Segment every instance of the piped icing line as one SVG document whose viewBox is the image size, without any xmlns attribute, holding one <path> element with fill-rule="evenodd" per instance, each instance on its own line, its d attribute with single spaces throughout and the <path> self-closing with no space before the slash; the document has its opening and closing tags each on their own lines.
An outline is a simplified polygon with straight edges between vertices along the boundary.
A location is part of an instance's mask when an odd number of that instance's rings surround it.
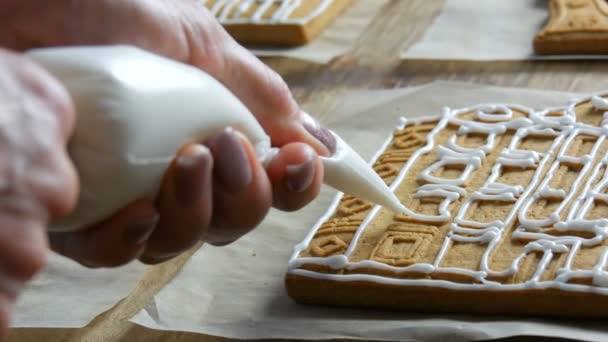
<svg viewBox="0 0 608 342">
<path fill-rule="evenodd" d="M 608 288 L 608 272 L 605 270 L 608 259 L 608 248 L 604 247 L 601 255 L 597 264 L 590 270 L 569 270 L 570 264 L 567 270 L 561 270 L 556 278 L 559 281 L 564 283 L 572 279 L 577 278 L 591 278 L 594 285 L 599 286 L 603 288 Z"/>
<path fill-rule="evenodd" d="M 576 107 L 584 103 L 591 103 L 592 107 L 596 110 L 601 111 L 605 111 L 603 114 L 603 119 L 600 123 L 600 126 L 605 127 L 608 123 L 608 110 L 604 109 L 606 106 L 604 105 L 607 97 L 608 97 L 608 91 L 593 94 L 589 96 L 578 99 L 573 99 L 569 101 L 569 104 L 566 110 L 566 115 L 570 117 L 576 117 Z M 581 123 L 581 125 L 593 128 L 597 128 L 597 126 L 592 126 Z"/>
<path fill-rule="evenodd" d="M 566 221 L 583 220 L 591 208 L 595 200 L 602 199 L 604 202 L 607 196 L 601 192 L 608 184 L 608 156 L 604 156 L 601 161 L 594 168 L 581 194 L 573 204 L 568 213 Z M 593 189 L 590 188 L 600 176 L 600 169 L 604 169 L 603 177 Z"/>
<path fill-rule="evenodd" d="M 504 276 L 511 275 L 517 272 L 519 263 L 521 260 L 528 252 L 524 251 L 519 257 L 515 259 L 511 266 L 508 270 L 500 272 L 494 271 L 489 268 L 489 260 L 490 256 L 500 239 L 500 236 L 496 241 L 492 241 L 482 257 L 481 269 L 487 271 L 489 275 L 500 276 Z M 520 237 L 521 238 L 525 237 L 530 238 L 538 238 L 538 241 L 544 241 L 540 239 L 550 236 L 546 234 L 531 233 L 521 226 L 513 233 L 512 238 Z M 554 142 L 552 146 L 548 151 L 552 154 L 559 144 L 561 139 L 571 132 L 571 130 L 565 130 Z M 573 245 L 572 237 L 568 237 L 555 240 L 564 245 Z M 545 158 L 542 166 L 539 166 L 535 175 L 534 174 L 535 183 L 539 180 L 539 172 L 544 169 Z M 547 193 L 546 188 L 542 188 L 536 193 L 539 194 Z M 567 150 L 568 144 L 566 143 L 560 151 L 562 152 Z M 554 213 L 551 219 L 558 221 L 559 217 Z M 543 264 L 539 264 L 537 267 L 538 270 L 544 270 Z M 553 255 L 545 253 L 542 258 L 548 258 Z M 513 213 L 517 212 L 517 203 L 515 203 Z M 525 213 L 527 209 L 523 208 L 519 213 Z M 529 189 L 533 189 L 536 185 L 532 183 Z M 537 228 L 533 226 L 526 228 L 534 230 Z M 572 189 L 571 194 L 576 193 L 576 189 Z M 527 194 L 522 197 L 526 198 L 528 194 Z M 546 240 L 550 241 L 554 239 L 546 239 Z M 596 238 L 593 242 L 598 242 Z M 600 146 L 596 143 L 596 147 Z M 561 252 L 565 252 L 563 248 Z"/>
<path fill-rule="evenodd" d="M 311 21 L 320 15 L 331 5 L 334 0 L 322 0 L 308 15 L 298 18 L 291 18 L 298 8 L 303 5 L 303 0 L 216 0 L 209 8 L 210 12 L 223 24 L 252 24 L 273 25 L 290 24 L 303 25 Z M 274 4 L 280 5 L 268 19 L 264 17 Z M 243 16 L 246 12 L 256 4 L 259 5 L 249 18 Z M 203 6 L 211 1 L 202 0 Z"/>
<path fill-rule="evenodd" d="M 591 97 L 591 102 L 594 108 L 595 108 L 598 110 L 608 110 L 608 100 L 605 99 L 596 95 L 595 95 Z"/>
<path fill-rule="evenodd" d="M 446 118 L 451 110 L 447 107 L 442 109 L 443 112 L 442 119 L 438 122 L 435 128 L 427 135 L 426 144 L 415 152 L 409 159 L 393 181 L 390 187 L 393 192 L 401 184 L 410 168 L 420 156 L 420 155 L 432 152 L 434 145 L 433 138 L 437 133 L 447 126 L 448 120 Z M 360 238 L 363 234 L 368 225 L 375 217 L 382 207 L 376 205 L 362 223 L 353 237 L 345 254 L 349 258 L 355 249 Z M 433 217 L 425 215 L 418 214 L 406 206 L 405 205 L 406 214 L 418 219 L 425 219 L 434 222 L 441 222 L 449 219 L 449 213 L 446 209 L 437 216 Z M 445 209 L 449 204 L 442 203 L 440 209 Z M 392 141 L 392 136 L 387 145 Z M 380 150 L 384 151 L 386 147 Z M 405 127 L 404 124 L 401 129 Z"/>
<path fill-rule="evenodd" d="M 468 284 L 436 279 L 404 279 L 387 277 L 369 274 L 327 274 L 301 269 L 293 269 L 290 274 L 303 277 L 341 282 L 368 282 L 380 284 L 406 286 L 415 286 L 439 288 L 448 290 L 477 291 L 483 290 L 494 291 L 510 291 L 536 289 L 538 290 L 547 289 L 557 289 L 565 291 L 595 293 L 603 295 L 608 295 L 608 287 L 599 287 L 570 283 L 565 283 L 554 281 L 546 281 L 530 282 L 514 284 L 505 284 L 493 282 L 492 283 Z"/>
<path fill-rule="evenodd" d="M 517 149 L 518 142 L 530 132 L 527 126 L 522 125 L 516 132 L 508 147 L 503 151 L 493 167 L 490 175 L 483 186 L 475 192 L 464 202 L 450 227 L 450 231 L 445 239 L 460 242 L 476 242 L 488 245 L 481 262 L 480 269 L 482 273 L 496 275 L 513 272 L 513 266 L 508 272 L 497 272 L 490 269 L 487 261 L 492 251 L 499 243 L 501 236 L 501 231 L 512 221 L 517 210 L 516 202 L 505 221 L 479 222 L 465 219 L 466 213 L 473 202 L 480 199 L 486 199 L 511 202 L 515 202 L 523 192 L 525 197 L 535 186 L 534 182 L 530 183 L 525 192 L 522 186 L 513 186 L 495 182 L 500 174 L 503 165 L 520 167 L 524 168 L 536 165 L 538 161 L 538 154 L 531 154 Z M 439 266 L 447 250 L 448 241 L 446 240 L 434 263 Z M 473 271 L 458 269 L 455 273 L 467 275 L 471 275 Z M 517 109 L 530 115 L 534 112 L 530 109 L 521 107 Z M 540 124 L 537 119 L 535 124 L 533 121 L 520 121 L 529 125 Z M 553 131 L 545 131 L 541 129 L 544 133 L 552 135 Z M 539 167 L 536 172 L 537 175 L 543 168 Z M 466 228 L 466 226 L 475 227 L 475 229 Z"/>
<path fill-rule="evenodd" d="M 368 281 L 381 283 L 420 286 L 427 286 L 463 290 L 510 290 L 555 288 L 563 290 L 608 294 L 608 274 L 605 270 L 608 259 L 608 248 L 604 248 L 598 262 L 592 270 L 572 270 L 573 261 L 581 246 L 596 246 L 608 239 L 608 219 L 586 220 L 586 216 L 595 201 L 608 202 L 608 194 L 603 193 L 608 185 L 608 156 L 597 158 L 598 152 L 608 134 L 607 120 L 602 120 L 599 127 L 576 121 L 575 106 L 587 101 L 594 102 L 595 110 L 604 110 L 603 102 L 589 98 L 572 102 L 565 108 L 552 108 L 541 111 L 534 111 L 524 107 L 509 105 L 489 105 L 475 106 L 453 111 L 444 111 L 440 123 L 447 118 L 450 124 L 460 125 L 457 134 L 482 133 L 487 135 L 487 142 L 477 150 L 486 154 L 493 150 L 496 137 L 511 129 L 516 131 L 508 147 L 503 150 L 484 185 L 470 195 L 465 203 L 475 199 L 514 202 L 513 207 L 506 219 L 489 222 L 475 222 L 464 219 L 464 203 L 459 210 L 433 264 L 421 263 L 399 267 L 371 260 L 349 262 L 346 254 L 327 258 L 316 258 L 315 263 L 326 264 L 324 260 L 329 259 L 347 274 L 328 274 L 293 268 L 290 260 L 289 273 L 308 277 L 341 281 Z M 536 194 L 573 203 L 567 214 L 567 221 L 561 221 L 561 213 L 557 210 L 547 219 L 556 231 L 594 233 L 590 238 L 574 235 L 552 235 L 544 231 L 548 228 L 535 222 L 522 222 L 512 233 L 512 238 L 528 242 L 523 250 L 514 260 L 509 269 L 502 271 L 490 270 L 489 263 L 490 255 L 503 238 L 504 230 L 515 222 L 518 212 L 525 212 L 522 204 L 529 204 Z M 453 241 L 475 242 L 487 245 L 478 270 L 445 267 L 441 267 L 441 260 Z M 435 272 L 450 273 L 466 275 L 480 283 L 467 284 L 435 279 L 399 279 L 395 277 L 350 273 L 370 268 L 393 272 L 397 274 L 412 272 L 431 274 Z M 535 253 L 541 256 L 530 280 L 516 284 L 505 284 L 485 279 L 489 276 L 502 276 L 515 274 L 521 262 L 529 255 Z M 560 164 L 582 164 L 582 169 L 568 191 L 548 187 L 548 181 Z M 502 166 L 510 167 L 535 168 L 532 180 L 525 186 L 496 183 Z M 455 184 L 431 183 L 420 186 L 416 197 L 446 197 L 466 196 L 466 191 Z M 548 149 L 542 152 L 520 150 L 516 147 L 529 135 L 551 137 L 553 141 Z M 593 136 L 597 139 L 588 155 L 575 156 L 567 155 L 568 148 L 580 134 Z M 565 263 L 557 270 L 558 277 L 551 280 L 540 280 L 555 255 L 565 255 Z M 456 116 L 460 113 L 468 113 L 475 110 L 475 116 L 495 123 L 494 127 L 486 122 L 469 124 Z M 476 149 L 459 146 L 454 135 L 446 145 L 447 149 L 461 153 L 470 153 Z M 391 186 L 394 191 L 408 172 L 404 170 L 414 162 L 414 153 Z M 380 208 L 376 208 L 366 218 L 357 233 L 360 237 Z M 570 278 L 592 278 L 593 285 L 566 283 Z M 529 116 L 514 119 L 511 108 L 525 113 Z M 434 141 L 431 136 L 440 130 L 433 130 L 427 137 L 427 145 L 418 149 L 416 153 Z M 496 112 L 497 118 L 485 118 L 488 111 Z M 436 222 L 424 217 L 417 218 L 424 222 Z M 349 247 L 352 252 L 356 243 L 353 238 Z M 443 152 L 443 156 L 454 157 L 459 155 Z M 582 186 L 581 194 L 573 201 L 574 197 Z M 545 179 L 539 178 L 546 169 Z M 512 120 L 503 125 L 500 120 Z M 531 192 L 539 186 L 537 194 Z M 546 164 L 553 160 L 548 170 Z M 386 143 L 379 152 L 386 150 Z"/>
<path fill-rule="evenodd" d="M 453 111 L 448 108 L 443 108 L 443 113 L 440 117 L 434 116 L 420 118 L 412 122 L 415 124 L 431 121 L 435 121 L 439 118 L 442 118 L 434 129 L 427 135 L 427 144 L 418 150 L 408 161 L 391 185 L 391 190 L 400 185 L 407 172 L 421 154 L 431 152 L 434 146 L 433 140 L 435 135 L 444 128 L 450 120 L 454 122 L 462 124 L 468 122 L 454 117 L 460 114 L 476 111 L 478 116 L 480 108 L 487 110 L 494 110 L 504 105 L 479 105 Z M 494 124 L 490 125 L 482 123 L 478 124 L 468 125 L 466 133 L 472 132 L 493 134 L 504 133 L 508 129 L 513 129 L 532 122 L 525 118 L 521 118 L 512 123 L 497 126 Z M 371 211 L 362 223 L 350 243 L 345 255 L 348 257 L 354 250 L 360 237 L 369 223 L 370 223 L 381 208 L 377 205 Z M 408 207 L 408 215 L 424 221 L 435 222 L 441 222 L 449 218 L 449 213 L 434 217 L 418 214 L 412 211 Z M 506 106 L 529 114 L 532 110 L 527 107 L 515 105 L 510 105 Z M 378 157 L 385 149 L 392 140 L 392 134 L 378 151 Z M 314 263 L 319 263 L 319 260 L 324 258 L 299 258 Z M 386 265 L 394 270 L 402 270 L 408 267 L 395 267 Z M 445 200 L 439 208 L 446 208 L 449 204 Z M 494 234 L 490 233 L 484 235 L 483 239 L 486 240 Z M 305 244 L 308 245 L 314 236 L 314 234 L 312 234 Z M 293 269 L 291 259 L 289 269 Z M 349 264 L 349 267 L 357 267 L 357 265 Z M 333 212 L 335 208 L 327 212 Z M 403 123 L 401 128 L 406 127 Z M 404 123 L 407 121 L 403 119 Z M 461 134 L 464 132 L 460 130 Z"/>
<path fill-rule="evenodd" d="M 316 263 L 321 260 L 325 260 L 327 258 L 314 257 L 298 258 L 299 255 L 307 248 L 319 229 L 327 220 L 331 218 L 338 207 L 344 194 L 343 192 L 338 192 L 330 204 L 329 208 L 324 215 L 317 220 L 313 227 L 306 236 L 302 242 L 294 246 L 293 252 L 289 260 L 289 270 L 293 269 L 307 263 Z M 370 165 L 373 165 L 392 142 L 393 138 L 393 133 L 391 133 L 385 140 L 380 147 L 371 158 Z M 405 118 L 401 117 L 395 131 L 405 128 L 409 121 Z M 422 121 L 417 120 L 411 120 L 415 124 Z M 428 119 L 433 120 L 430 116 Z M 371 212 L 367 215 L 370 216 Z M 372 213 L 375 208 L 373 208 Z"/>
<path fill-rule="evenodd" d="M 519 227 L 514 233 L 512 237 L 515 238 L 536 238 L 540 241 L 545 241 L 550 242 L 554 240 L 561 244 L 565 247 L 567 245 L 580 247 L 580 237 L 553 237 L 547 234 L 529 233 L 523 227 Z M 506 272 L 492 272 L 488 267 L 488 262 L 489 256 L 493 248 L 488 248 L 482 259 L 481 269 L 487 270 L 490 275 L 511 275 L 517 271 L 517 265 L 527 252 L 525 252 L 514 261 L 510 269 Z M 585 244 L 588 243 L 594 245 L 604 240 L 596 237 L 592 239 L 585 239 Z M 602 142 L 597 140 L 591 155 L 595 155 Z M 546 266 L 541 263 L 537 267 L 537 272 L 542 272 Z M 598 129 L 589 130 L 583 129 L 583 133 L 598 133 Z M 575 183 L 571 192 L 572 196 L 576 191 L 578 187 Z M 542 193 L 549 193 L 548 188 L 544 188 L 537 192 Z M 567 142 L 560 152 L 566 151 L 569 145 Z M 551 254 L 545 253 L 542 260 L 548 259 Z M 582 158 L 580 158 L 575 162 L 587 162 L 589 161 Z M 573 254 L 570 254 L 568 260 L 572 261 Z M 584 177 L 579 175 L 578 181 Z M 567 131 L 563 134 L 568 134 L 572 131 Z M 572 134 L 572 140 L 577 134 Z M 553 150 L 556 145 L 555 143 L 554 146 L 549 150 Z M 567 251 L 561 248 L 561 252 L 565 252 Z M 563 190 L 560 194 L 563 198 Z M 542 170 L 542 166 L 537 169 Z M 525 209 L 520 212 L 525 213 Z M 561 161 L 566 160 L 563 157 Z M 592 179 L 588 182 L 591 183 Z M 593 179 L 596 177 L 590 177 Z M 530 227 L 533 229 L 536 227 Z M 567 202 L 567 200 L 563 202 Z"/>
<path fill-rule="evenodd" d="M 581 182 L 584 180 L 592 165 L 592 156 L 596 155 L 599 148 L 605 139 L 605 135 L 600 135 L 599 130 L 590 130 L 583 127 L 576 127 L 570 132 L 564 132 L 569 135 L 566 141 L 560 150 L 558 156 L 549 170 L 545 178 L 536 194 L 524 204 L 519 216 L 519 220 L 523 226 L 528 229 L 539 230 L 543 227 L 555 224 L 559 222 L 561 213 L 577 192 Z M 557 169 L 565 162 L 570 163 L 575 163 L 584 165 L 571 187 L 569 192 L 558 207 L 547 219 L 541 220 L 528 219 L 526 213 L 531 205 L 545 195 L 555 194 L 560 189 L 552 189 L 548 186 L 554 176 Z M 580 157 L 575 157 L 567 156 L 566 152 L 570 147 L 572 143 L 581 133 L 598 137 L 594 145 L 590 154 Z M 564 196 L 563 189 L 560 195 Z"/>
</svg>

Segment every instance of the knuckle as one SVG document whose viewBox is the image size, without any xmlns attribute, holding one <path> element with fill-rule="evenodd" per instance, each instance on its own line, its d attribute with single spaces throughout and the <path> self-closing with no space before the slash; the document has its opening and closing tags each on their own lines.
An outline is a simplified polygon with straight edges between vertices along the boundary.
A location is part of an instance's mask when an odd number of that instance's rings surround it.
<svg viewBox="0 0 608 342">
<path fill-rule="evenodd" d="M 53 78 L 37 64 L 20 55 L 0 49 L 0 109 L 5 115 L 15 117 L 0 126 L 0 139 L 3 143 L 0 149 L 6 159 L 0 166 L 0 177 L 11 186 L 10 192 L 20 192 L 19 188 L 29 190 L 51 213 L 64 214 L 72 209 L 76 201 L 75 189 L 77 182 L 75 172 L 69 162 L 65 148 L 65 140 L 74 122 L 74 111 L 66 90 Z M 22 172 L 18 169 L 18 165 L 27 165 L 26 171 Z"/>
<path fill-rule="evenodd" d="M 231 50 L 232 43 L 232 39 L 215 19 L 205 6 L 197 11 L 195 16 L 185 16 L 185 21 L 183 24 L 184 35 L 188 38 L 191 53 L 190 62 L 206 71 L 216 78 L 221 78 L 226 68 L 225 62 Z"/>
<path fill-rule="evenodd" d="M 20 110 L 30 115 L 26 117 L 33 122 L 43 120 L 47 130 L 54 128 L 48 123 L 57 123 L 53 125 L 66 134 L 72 129 L 75 119 L 74 106 L 67 91 L 58 81 L 39 65 L 25 56 L 16 54 L 5 50 L 0 50 L 0 88 L 3 94 L 2 102 L 29 104 L 20 106 Z M 35 109 L 39 113 L 29 113 Z"/>
<path fill-rule="evenodd" d="M 50 173 L 54 175 L 53 180 L 50 184 L 42 184 L 38 190 L 42 198 L 42 201 L 52 217 L 57 217 L 66 215 L 74 209 L 78 200 L 78 182 L 76 172 L 70 168 L 68 170 L 54 169 L 50 170 Z"/>
</svg>

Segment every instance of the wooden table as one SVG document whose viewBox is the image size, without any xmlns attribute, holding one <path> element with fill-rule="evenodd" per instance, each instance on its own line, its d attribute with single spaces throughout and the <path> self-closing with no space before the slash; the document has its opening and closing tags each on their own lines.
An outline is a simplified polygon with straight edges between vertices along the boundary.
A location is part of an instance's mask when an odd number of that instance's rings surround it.
<svg viewBox="0 0 608 342">
<path fill-rule="evenodd" d="M 562 61 L 470 62 L 442 61 L 400 61 L 398 57 L 402 50 L 419 39 L 441 8 L 443 0 L 392 0 L 378 13 L 351 52 L 325 65 L 321 65 L 287 58 L 267 58 L 263 60 L 280 73 L 291 87 L 296 98 L 311 112 L 320 116 L 329 115 L 340 93 L 360 89 L 396 88 L 423 84 L 437 80 L 454 80 L 513 87 L 527 87 L 554 90 L 590 92 L 608 88 L 608 63 L 601 61 Z M 153 331 L 128 322 L 128 318 L 137 313 L 150 297 L 172 278 L 193 252 L 165 264 L 150 269 L 132 294 L 112 309 L 98 317 L 86 327 L 81 329 L 14 329 L 8 341 L 162 341 L 173 342 L 225 340 L 220 338 L 188 333 Z M 539 341 L 535 338 L 525 338 L 529 341 Z"/>
</svg>

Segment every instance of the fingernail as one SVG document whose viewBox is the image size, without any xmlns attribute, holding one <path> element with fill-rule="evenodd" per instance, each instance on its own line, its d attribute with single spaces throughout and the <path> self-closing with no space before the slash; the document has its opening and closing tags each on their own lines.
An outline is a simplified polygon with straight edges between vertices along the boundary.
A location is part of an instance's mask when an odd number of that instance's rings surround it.
<svg viewBox="0 0 608 342">
<path fill-rule="evenodd" d="M 210 174 L 211 170 L 211 154 L 208 148 L 202 145 L 192 145 L 186 150 L 176 159 L 175 188 L 175 194 L 177 202 L 181 207 L 189 207 L 197 204 L 199 200 L 203 195 L 203 190 L 205 186 L 210 186 L 210 184 L 205 184 L 206 179 L 207 181 L 211 177 L 204 177 L 205 174 Z"/>
<path fill-rule="evenodd" d="M 231 244 L 237 240 L 228 240 L 226 241 L 207 241 L 207 243 L 208 243 L 215 247 L 223 247 L 228 245 Z"/>
<path fill-rule="evenodd" d="M 252 172 L 247 154 L 237 134 L 232 128 L 228 127 L 221 133 L 217 136 L 213 138 L 211 143 L 215 162 L 214 173 L 223 188 L 232 193 L 237 193 L 246 189 L 252 181 Z"/>
<path fill-rule="evenodd" d="M 155 265 L 163 263 L 172 259 L 176 257 L 179 254 L 170 254 L 172 255 L 168 255 L 160 257 L 141 257 L 140 260 L 145 263 L 147 264 L 151 264 Z"/>
<path fill-rule="evenodd" d="M 321 126 L 319 122 L 307 113 L 302 113 L 302 122 L 305 129 L 314 137 L 318 140 L 325 146 L 326 146 L 332 155 L 335 151 L 336 147 L 336 140 L 334 136 L 330 130 L 326 128 Z"/>
<path fill-rule="evenodd" d="M 139 221 L 132 222 L 126 229 L 123 234 L 123 237 L 126 244 L 131 245 L 139 245 L 144 243 L 150 237 L 154 230 L 158 221 L 158 215 L 153 215 L 152 217 L 148 217 L 143 219 Z"/>
<path fill-rule="evenodd" d="M 309 188 L 312 183 L 314 176 L 315 171 L 314 168 L 314 159 L 311 155 L 305 162 L 299 164 L 286 166 L 286 172 L 285 185 L 288 190 L 292 192 L 302 192 Z"/>
<path fill-rule="evenodd" d="M 224 222 L 224 218 L 220 215 L 214 215 L 208 229 L 203 237 L 203 241 L 208 244 L 219 247 L 229 244 L 235 241 L 236 239 L 230 236 L 226 237 L 226 225 Z"/>
</svg>

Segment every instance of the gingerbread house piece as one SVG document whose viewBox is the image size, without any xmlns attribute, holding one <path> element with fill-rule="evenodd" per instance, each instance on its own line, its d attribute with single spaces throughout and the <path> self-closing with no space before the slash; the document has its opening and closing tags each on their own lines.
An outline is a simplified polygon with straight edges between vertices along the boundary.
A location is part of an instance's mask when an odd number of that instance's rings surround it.
<svg viewBox="0 0 608 342">
<path fill-rule="evenodd" d="M 290 46 L 302 45 L 311 41 L 333 22 L 337 16 L 349 6 L 352 0 L 203 0 L 204 4 L 234 38 L 241 43 L 251 45 Z"/>
<path fill-rule="evenodd" d="M 534 49 L 537 54 L 608 54 L 608 2 L 604 0 L 550 0 L 550 17 L 545 27 L 537 35 L 534 40 Z"/>
<path fill-rule="evenodd" d="M 518 105 L 489 104 L 460 109 L 445 109 L 442 115 L 404 122 L 391 136 L 375 157 L 375 168 L 407 207 L 407 213 L 396 214 L 347 195 L 339 195 L 328 212 L 294 250 L 286 277 L 287 290 L 291 297 L 302 303 L 399 309 L 412 311 L 469 312 L 563 316 L 608 316 L 608 140 L 608 96 L 597 95 L 572 103 L 566 107 L 538 111 Z"/>
</svg>

